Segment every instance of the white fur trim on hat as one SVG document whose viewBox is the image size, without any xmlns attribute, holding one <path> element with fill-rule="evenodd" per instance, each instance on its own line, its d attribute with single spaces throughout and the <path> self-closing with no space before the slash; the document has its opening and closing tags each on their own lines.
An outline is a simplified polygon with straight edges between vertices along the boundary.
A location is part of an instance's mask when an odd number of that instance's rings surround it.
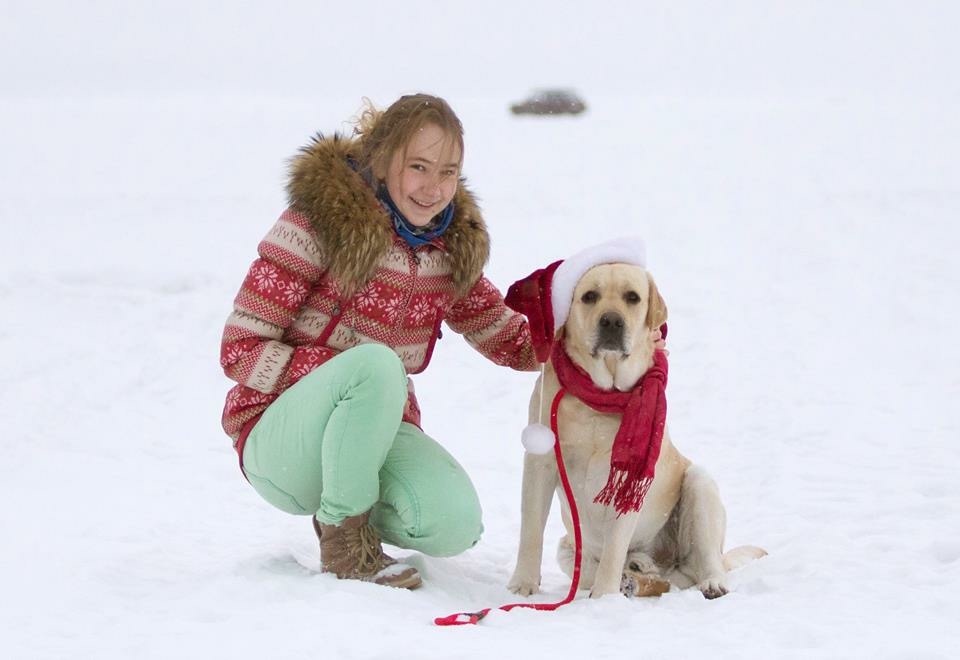
<svg viewBox="0 0 960 660">
<path fill-rule="evenodd" d="M 554 319 L 554 328 L 559 328 L 565 324 L 572 304 L 573 294 L 577 284 L 583 275 L 593 267 L 604 264 L 623 263 L 646 268 L 646 251 L 644 241 L 638 237 L 624 237 L 587 248 L 563 261 L 554 273 L 551 282 L 551 303 Z"/>
</svg>

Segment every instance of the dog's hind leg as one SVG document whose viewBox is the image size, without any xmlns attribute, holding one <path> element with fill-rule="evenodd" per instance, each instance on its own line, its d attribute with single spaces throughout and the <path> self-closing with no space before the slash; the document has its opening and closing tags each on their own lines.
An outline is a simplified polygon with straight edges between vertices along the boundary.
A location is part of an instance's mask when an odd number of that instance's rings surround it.
<svg viewBox="0 0 960 660">
<path fill-rule="evenodd" d="M 723 562 L 722 554 L 726 525 L 726 514 L 715 482 L 705 471 L 697 466 L 692 466 L 685 471 L 679 504 L 678 541 L 678 570 L 690 578 L 707 598 L 712 599 L 726 594 L 728 590 L 726 584 L 726 572 Z"/>
</svg>

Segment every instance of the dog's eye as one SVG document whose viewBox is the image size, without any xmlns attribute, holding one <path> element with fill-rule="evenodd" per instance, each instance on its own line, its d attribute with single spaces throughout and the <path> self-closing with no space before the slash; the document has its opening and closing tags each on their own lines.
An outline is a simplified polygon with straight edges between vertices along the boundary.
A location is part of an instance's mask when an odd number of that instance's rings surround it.
<svg viewBox="0 0 960 660">
<path fill-rule="evenodd" d="M 633 291 L 628 291 L 630 292 L 625 293 L 623 297 L 626 303 L 632 305 L 636 304 L 640 302 L 641 298 L 639 294 Z"/>
<path fill-rule="evenodd" d="M 584 303 L 588 304 L 592 304 L 596 303 L 599 298 L 599 294 L 595 291 L 588 291 L 582 295 L 581 300 Z"/>
</svg>

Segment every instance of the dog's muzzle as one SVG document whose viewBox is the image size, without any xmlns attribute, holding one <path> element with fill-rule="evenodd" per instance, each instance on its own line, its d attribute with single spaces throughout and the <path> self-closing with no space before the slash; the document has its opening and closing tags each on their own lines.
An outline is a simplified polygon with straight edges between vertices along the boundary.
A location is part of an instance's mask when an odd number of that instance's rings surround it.
<svg viewBox="0 0 960 660">
<path fill-rule="evenodd" d="M 606 312 L 600 318 L 597 324 L 597 339 L 594 350 L 594 353 L 605 350 L 612 351 L 625 352 L 624 336 L 625 330 L 625 322 L 622 316 L 615 312 Z"/>
</svg>

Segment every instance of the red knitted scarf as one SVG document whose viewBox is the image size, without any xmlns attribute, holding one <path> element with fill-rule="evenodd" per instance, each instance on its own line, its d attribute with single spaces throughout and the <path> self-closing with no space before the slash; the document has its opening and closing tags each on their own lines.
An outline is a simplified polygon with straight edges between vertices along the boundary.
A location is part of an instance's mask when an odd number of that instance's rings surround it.
<svg viewBox="0 0 960 660">
<path fill-rule="evenodd" d="M 562 340 L 554 343 L 551 360 L 561 386 L 596 411 L 622 415 L 621 423 L 614 441 L 611 456 L 611 468 L 607 483 L 594 499 L 597 503 L 614 506 L 619 515 L 639 510 L 652 483 L 664 433 L 666 410 L 665 393 L 668 365 L 664 351 L 654 350 L 654 363 L 630 392 L 602 390 L 595 385 L 589 375 L 572 361 L 563 347 Z"/>
</svg>

